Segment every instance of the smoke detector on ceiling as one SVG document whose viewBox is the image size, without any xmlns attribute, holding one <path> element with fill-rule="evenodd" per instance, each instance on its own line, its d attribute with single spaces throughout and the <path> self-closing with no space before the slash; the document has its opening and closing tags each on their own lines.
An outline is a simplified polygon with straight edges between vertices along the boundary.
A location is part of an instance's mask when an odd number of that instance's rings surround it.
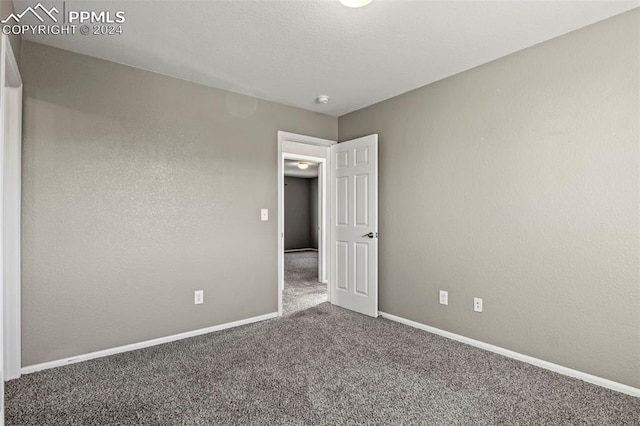
<svg viewBox="0 0 640 426">
<path fill-rule="evenodd" d="M 348 7 L 355 8 L 361 7 L 365 6 L 371 2 L 371 0 L 339 0 L 341 1 L 339 2 Z"/>
<path fill-rule="evenodd" d="M 329 101 L 329 96 L 325 95 L 321 95 L 317 97 L 317 102 L 323 104 L 327 104 Z"/>
</svg>

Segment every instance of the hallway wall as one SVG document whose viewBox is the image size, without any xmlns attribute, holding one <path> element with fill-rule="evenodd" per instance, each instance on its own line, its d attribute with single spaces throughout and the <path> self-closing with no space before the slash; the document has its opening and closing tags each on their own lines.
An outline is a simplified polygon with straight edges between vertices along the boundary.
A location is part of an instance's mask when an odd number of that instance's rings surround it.
<svg viewBox="0 0 640 426">
<path fill-rule="evenodd" d="M 285 177 L 285 189 L 284 193 L 285 215 L 285 233 L 284 238 L 285 246 L 285 250 L 309 248 L 318 248 L 317 227 L 318 223 L 317 206 L 317 178 L 312 179 L 308 178 Z"/>
</svg>

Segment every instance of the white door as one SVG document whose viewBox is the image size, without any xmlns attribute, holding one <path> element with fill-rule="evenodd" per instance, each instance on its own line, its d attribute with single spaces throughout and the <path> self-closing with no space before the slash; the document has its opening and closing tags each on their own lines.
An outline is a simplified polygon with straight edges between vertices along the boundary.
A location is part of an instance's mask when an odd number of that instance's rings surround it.
<svg viewBox="0 0 640 426">
<path fill-rule="evenodd" d="M 331 255 L 333 260 L 330 264 L 331 274 L 331 303 L 373 317 L 378 317 L 378 135 L 374 134 L 331 146 L 332 213 L 331 218 Z"/>
</svg>

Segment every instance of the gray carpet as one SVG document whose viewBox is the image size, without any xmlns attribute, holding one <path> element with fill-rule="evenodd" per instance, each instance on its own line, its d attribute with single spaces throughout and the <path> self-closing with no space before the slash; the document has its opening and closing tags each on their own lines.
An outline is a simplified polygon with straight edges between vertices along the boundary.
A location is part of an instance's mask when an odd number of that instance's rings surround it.
<svg viewBox="0 0 640 426">
<path fill-rule="evenodd" d="M 316 425 L 380 424 L 385 425 L 439 425 L 550 424 L 637 425 L 640 418 L 640 400 L 380 318 L 374 319 L 325 303 L 281 318 L 136 351 L 30 374 L 6 384 L 7 425 Z"/>
<path fill-rule="evenodd" d="M 327 285 L 318 282 L 318 253 L 314 251 L 305 251 L 301 252 L 292 252 L 284 254 L 284 273 L 283 314 L 286 315 L 312 307 L 327 301 Z"/>
</svg>

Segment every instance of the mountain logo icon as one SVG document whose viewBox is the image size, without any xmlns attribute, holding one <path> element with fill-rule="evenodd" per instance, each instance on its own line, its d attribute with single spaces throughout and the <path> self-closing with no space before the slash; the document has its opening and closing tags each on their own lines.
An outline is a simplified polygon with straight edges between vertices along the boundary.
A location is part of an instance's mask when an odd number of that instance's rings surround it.
<svg viewBox="0 0 640 426">
<path fill-rule="evenodd" d="M 28 6 L 23 12 L 18 14 L 12 13 L 6 18 L 0 22 L 4 24 L 8 23 L 12 18 L 17 24 L 28 13 L 30 13 L 38 19 L 41 23 L 45 22 L 43 16 L 48 16 L 52 21 L 58 23 L 57 18 L 53 15 L 59 13 L 59 10 L 55 7 L 53 7 L 49 10 L 39 3 L 34 7 Z"/>
</svg>

